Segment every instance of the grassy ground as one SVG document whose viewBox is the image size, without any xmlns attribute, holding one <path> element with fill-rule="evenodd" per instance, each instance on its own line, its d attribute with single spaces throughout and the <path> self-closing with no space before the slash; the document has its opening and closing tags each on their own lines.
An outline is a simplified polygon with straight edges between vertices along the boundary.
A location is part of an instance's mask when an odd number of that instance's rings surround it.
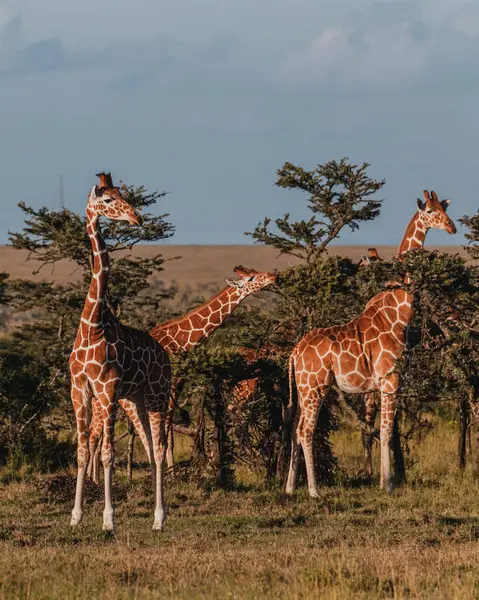
<svg viewBox="0 0 479 600">
<path fill-rule="evenodd" d="M 198 598 L 479 598 L 479 486 L 470 473 L 460 474 L 456 467 L 454 434 L 443 429 L 432 434 L 415 453 L 416 464 L 408 470 L 409 483 L 389 496 L 370 486 L 322 488 L 320 500 L 310 500 L 303 489 L 290 499 L 279 490 L 266 490 L 245 472 L 241 490 L 229 493 L 199 490 L 193 485 L 169 483 L 167 497 L 170 512 L 165 533 L 152 533 L 151 498 L 143 472 L 131 487 L 116 473 L 117 535 L 111 538 L 101 531 L 101 492 L 89 485 L 85 522 L 74 533 L 68 526 L 74 479 L 68 474 L 6 484 L 0 488 L 0 597 L 5 598 Z M 341 458 L 341 466 L 351 475 L 358 471 L 360 462 L 359 435 L 345 432 L 336 435 L 335 448 Z"/>
</svg>

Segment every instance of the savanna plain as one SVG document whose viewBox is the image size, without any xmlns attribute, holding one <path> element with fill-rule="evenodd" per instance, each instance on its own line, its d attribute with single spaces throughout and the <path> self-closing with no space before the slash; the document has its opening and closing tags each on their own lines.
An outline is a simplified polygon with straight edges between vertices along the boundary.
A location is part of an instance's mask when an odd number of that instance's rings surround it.
<svg viewBox="0 0 479 600">
<path fill-rule="evenodd" d="M 191 481 L 187 483 L 168 478 L 166 488 L 168 516 L 164 533 L 152 532 L 152 499 L 150 476 L 139 447 L 136 452 L 138 463 L 132 483 L 127 479 L 124 465 L 125 441 L 119 443 L 114 486 L 118 532 L 112 536 L 102 532 L 103 487 L 88 483 L 84 523 L 74 532 L 69 525 L 76 481 L 73 466 L 61 472 L 39 474 L 31 470 L 0 470 L 0 598 L 36 599 L 105 598 L 213 598 L 479 598 L 479 485 L 469 467 L 463 473 L 457 465 L 457 423 L 442 420 L 407 456 L 407 483 L 389 495 L 379 490 L 378 481 L 368 482 L 361 476 L 363 459 L 359 432 L 344 421 L 331 440 L 339 462 L 340 471 L 334 486 L 320 488 L 320 499 L 310 500 L 304 485 L 291 497 L 285 495 L 280 481 L 265 488 L 264 473 L 237 467 L 235 488 L 226 492 Z M 284 269 L 294 258 L 278 259 L 275 250 L 255 247 L 178 247 L 166 245 L 160 249 L 167 259 L 181 254 L 184 260 L 167 262 L 164 273 L 166 284 L 175 282 L 180 289 L 217 290 L 238 262 L 257 269 Z M 68 261 L 32 276 L 35 265 L 26 262 L 23 254 L 3 247 L 0 253 L 0 271 L 8 270 L 13 276 L 66 282 L 81 276 Z M 357 260 L 366 249 L 335 247 L 335 251 Z M 175 449 L 179 460 L 188 456 L 188 448 L 179 441 Z M 134 250 L 144 256 L 159 248 L 143 246 Z M 379 248 L 381 256 L 392 256 L 395 248 Z M 375 473 L 378 473 L 378 451 L 375 447 Z"/>
<path fill-rule="evenodd" d="M 69 599 L 74 598 L 380 598 L 475 598 L 479 596 L 479 485 L 471 472 L 457 469 L 456 424 L 441 422 L 408 456 L 408 483 L 389 495 L 360 478 L 362 464 L 360 434 L 345 423 L 332 439 L 342 474 L 334 486 L 321 488 L 319 499 L 310 500 L 303 486 L 292 498 L 285 495 L 280 486 L 265 488 L 261 474 L 238 468 L 236 489 L 226 492 L 168 480 L 166 497 L 169 513 L 164 533 L 151 531 L 151 484 L 146 468 L 136 469 L 133 483 L 128 482 L 120 460 L 115 476 L 115 498 L 117 506 L 117 532 L 113 537 L 101 531 L 102 488 L 88 484 L 85 520 L 77 531 L 68 527 L 74 492 L 74 470 L 46 475 L 3 473 L 0 491 L 0 597 L 7 598 Z M 178 456 L 187 449 L 177 446 Z"/>
</svg>

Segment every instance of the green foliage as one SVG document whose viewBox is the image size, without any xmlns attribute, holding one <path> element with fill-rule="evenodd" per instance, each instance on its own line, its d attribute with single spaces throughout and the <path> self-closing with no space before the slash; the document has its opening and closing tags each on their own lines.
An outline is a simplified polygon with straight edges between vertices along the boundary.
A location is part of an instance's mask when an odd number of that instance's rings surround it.
<svg viewBox="0 0 479 600">
<path fill-rule="evenodd" d="M 62 459 L 66 458 L 65 451 L 68 447 L 63 444 L 61 453 L 56 439 L 48 434 L 48 429 L 44 424 L 44 420 L 49 414 L 57 394 L 57 379 L 59 373 L 27 356 L 18 354 L 9 349 L 4 348 L 0 357 L 0 463 L 18 467 L 24 464 L 32 464 L 37 468 L 42 469 L 61 466 Z"/>
<path fill-rule="evenodd" d="M 479 242 L 479 210 L 475 215 L 471 216 L 465 216 L 458 221 L 467 227 L 469 231 L 465 233 L 466 240 L 469 240 L 469 245 L 465 247 L 469 254 L 472 259 L 477 259 L 479 256 L 479 245 L 476 243 Z"/>
<path fill-rule="evenodd" d="M 5 304 L 8 302 L 7 289 L 7 282 L 9 275 L 6 273 L 0 273 L 0 304 Z"/>
<path fill-rule="evenodd" d="M 361 222 L 372 220 L 379 215 L 382 200 L 369 198 L 385 185 L 385 180 L 375 180 L 368 177 L 367 172 L 369 164 L 355 165 L 349 163 L 347 157 L 338 162 L 334 160 L 318 166 L 311 172 L 287 162 L 277 172 L 278 178 L 275 185 L 287 189 L 297 189 L 307 194 L 307 207 L 312 214 L 309 220 L 291 221 L 289 212 L 274 221 L 279 234 L 270 229 L 271 219 L 267 218 L 257 225 L 254 233 L 248 233 L 256 242 L 272 246 L 282 253 L 294 255 L 309 261 L 316 260 L 325 250 L 328 244 L 339 236 L 343 228 L 347 226 L 353 230 L 358 229 Z"/>
<path fill-rule="evenodd" d="M 265 472 L 268 479 L 283 474 L 288 462 L 289 445 L 284 443 L 282 411 L 289 398 L 287 360 L 296 342 L 313 328 L 345 323 L 358 316 L 372 297 L 386 288 L 387 282 L 403 281 L 407 273 L 411 281 L 409 288 L 416 302 L 411 334 L 416 342 L 397 363 L 402 376 L 403 440 L 406 445 L 421 438 L 428 429 L 425 412 L 440 414 L 449 406 L 464 407 L 464 397 L 475 401 L 479 395 L 479 267 L 459 257 L 435 252 L 412 251 L 398 259 L 359 266 L 349 259 L 327 254 L 328 245 L 347 227 L 353 230 L 379 215 L 382 200 L 372 199 L 385 183 L 367 176 L 368 164 L 354 165 L 345 160 L 327 162 L 310 172 L 286 162 L 278 172 L 276 186 L 305 193 L 310 217 L 296 222 L 287 214 L 273 222 L 268 217 L 250 234 L 254 240 L 303 259 L 301 263 L 282 272 L 278 285 L 243 306 L 198 350 L 173 356 L 175 375 L 183 392 L 179 403 L 190 414 L 186 432 L 195 442 L 188 468 L 195 480 L 225 488 L 234 486 L 239 464 Z M 10 280 L 0 273 L 0 302 L 35 318 L 8 337 L 0 361 L 0 462 L 16 463 L 37 461 L 44 468 L 58 452 L 58 439 L 72 439 L 67 363 L 90 278 L 91 250 L 85 231 L 85 219 L 67 210 L 36 209 L 20 204 L 27 220 L 24 231 L 10 234 L 13 247 L 25 249 L 46 268 L 65 258 L 75 262 L 82 273 L 82 282 L 63 285 Z M 150 276 L 163 270 L 163 257 L 136 258 L 127 254 L 135 244 L 168 238 L 174 231 L 165 216 L 145 215 L 145 225 L 139 229 L 120 222 L 104 222 L 101 227 L 112 256 L 108 304 L 123 321 L 146 330 L 171 316 L 164 300 L 173 298 L 176 288 L 149 287 Z M 320 480 L 327 484 L 337 480 L 338 467 L 329 436 L 338 426 L 339 407 L 332 400 L 322 407 L 315 439 L 315 461 Z M 141 210 L 153 206 L 165 194 L 149 193 L 143 188 L 122 188 L 132 205 Z M 469 228 L 470 256 L 479 259 L 479 214 L 461 220 Z M 242 405 L 232 393 L 240 381 L 256 379 L 256 392 Z M 175 315 L 191 307 L 191 293 L 176 300 Z M 251 359 L 246 349 L 256 350 L 256 357 Z"/>
<path fill-rule="evenodd" d="M 44 207 L 37 210 L 22 203 L 18 204 L 26 216 L 26 225 L 22 233 L 10 233 L 10 242 L 14 248 L 28 250 L 29 259 L 33 257 L 41 263 L 38 271 L 63 259 L 68 259 L 76 263 L 82 270 L 83 280 L 82 285 L 78 287 L 78 295 L 83 298 L 89 285 L 92 262 L 92 253 L 90 241 L 86 233 L 86 219 L 67 209 L 56 211 Z M 174 233 L 174 227 L 166 221 L 167 215 L 154 216 L 148 213 L 142 213 L 143 223 L 141 228 L 133 227 L 122 221 L 105 221 L 102 225 L 102 234 L 109 249 L 111 268 L 109 291 L 109 303 L 114 312 L 121 311 L 124 303 L 130 301 L 148 287 L 148 279 L 152 274 L 160 272 L 164 261 L 160 254 L 149 258 L 134 257 L 125 253 L 139 243 L 154 242 L 171 237 Z M 142 186 L 136 188 L 123 185 L 121 189 L 124 196 L 130 204 L 140 211 L 149 208 L 164 197 L 165 193 L 149 192 Z M 114 257 L 117 252 L 121 253 L 119 257 Z"/>
<path fill-rule="evenodd" d="M 33 388 L 36 383 L 55 381 L 44 389 L 47 415 L 43 424 L 51 434 L 71 438 L 74 431 L 69 389 L 68 357 L 73 344 L 91 275 L 92 254 L 90 242 L 86 233 L 86 219 L 66 209 L 57 211 L 46 208 L 35 209 L 20 202 L 20 207 L 27 218 L 23 232 L 9 234 L 13 248 L 28 250 L 28 256 L 40 262 L 40 268 L 54 268 L 56 262 L 66 259 L 73 261 L 82 271 L 82 281 L 63 285 L 25 280 L 8 280 L 0 276 L 0 302 L 7 297 L 11 308 L 18 313 L 33 315 L 25 324 L 11 332 L 5 345 L 14 349 L 20 360 L 32 364 L 32 374 L 36 379 L 25 381 Z M 160 255 L 144 258 L 127 255 L 137 243 L 156 241 L 172 236 L 174 229 L 166 220 L 166 215 L 156 216 L 144 214 L 144 226 L 134 228 L 123 222 L 104 221 L 102 233 L 112 255 L 108 301 L 113 311 L 130 325 L 157 324 L 156 317 L 165 314 L 159 303 L 166 297 L 170 297 L 174 291 L 161 288 L 149 293 L 149 277 L 163 269 L 163 259 Z M 137 188 L 122 186 L 122 194 L 137 209 L 146 210 L 163 198 L 163 193 L 148 193 L 143 186 Z M 28 403 L 31 393 L 25 386 L 18 386 L 18 403 L 11 404 L 10 422 L 18 418 L 20 423 L 24 413 L 16 414 L 21 402 Z M 21 439 L 28 438 L 27 429 L 17 430 Z M 15 368 L 11 357 L 4 369 Z M 22 363 L 17 368 L 22 372 Z"/>
</svg>

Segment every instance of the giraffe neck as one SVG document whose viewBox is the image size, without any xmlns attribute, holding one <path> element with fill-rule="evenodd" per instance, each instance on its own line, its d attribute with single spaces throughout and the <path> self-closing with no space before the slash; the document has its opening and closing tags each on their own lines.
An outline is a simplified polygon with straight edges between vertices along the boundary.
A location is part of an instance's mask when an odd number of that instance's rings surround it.
<svg viewBox="0 0 479 600">
<path fill-rule="evenodd" d="M 398 251 L 398 256 L 411 250 L 423 248 L 427 232 L 428 232 L 429 228 L 423 221 L 421 214 L 418 211 L 413 217 L 407 227 Z"/>
<path fill-rule="evenodd" d="M 171 351 L 182 350 L 190 350 L 198 345 L 213 333 L 235 309 L 247 295 L 242 292 L 239 288 L 228 286 L 210 300 L 182 317 L 168 321 L 158 326 L 152 330 L 151 335 L 161 343 L 167 349 Z"/>
<path fill-rule="evenodd" d="M 110 267 L 108 253 L 106 245 L 99 228 L 98 217 L 95 213 L 87 209 L 87 231 L 93 251 L 93 263 L 92 276 L 82 315 L 82 322 L 91 329 L 103 330 L 104 318 L 106 306 L 106 297 L 108 286 L 108 280 Z"/>
</svg>

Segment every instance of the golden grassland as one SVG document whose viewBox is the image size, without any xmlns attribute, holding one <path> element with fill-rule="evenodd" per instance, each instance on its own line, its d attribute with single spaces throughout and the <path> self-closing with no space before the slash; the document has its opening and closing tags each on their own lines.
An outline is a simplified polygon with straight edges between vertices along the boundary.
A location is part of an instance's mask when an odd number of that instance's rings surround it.
<svg viewBox="0 0 479 600">
<path fill-rule="evenodd" d="M 167 259 L 163 272 L 152 280 L 153 285 L 157 280 L 162 280 L 168 285 L 175 281 L 181 290 L 187 287 L 195 289 L 207 285 L 222 286 L 226 277 L 230 277 L 234 267 L 240 264 L 246 267 L 262 271 L 277 269 L 282 270 L 300 261 L 296 258 L 289 256 L 278 256 L 278 250 L 264 246 L 252 245 L 179 245 L 164 244 L 160 245 L 140 245 L 135 247 L 130 254 L 141 257 L 150 257 L 160 253 Z M 59 283 L 79 280 L 81 272 L 75 264 L 66 260 L 61 261 L 52 268 L 45 267 L 38 273 L 34 273 L 41 264 L 34 260 L 26 261 L 28 255 L 26 251 L 19 251 L 7 246 L 0 246 L 0 272 L 9 272 L 12 278 L 52 281 Z M 349 257 L 355 261 L 359 261 L 362 255 L 367 253 L 367 246 L 330 246 L 329 252 Z M 379 255 L 385 259 L 393 258 L 397 250 L 397 246 L 378 246 Z M 427 246 L 432 250 L 436 249 L 444 252 L 466 254 L 461 246 Z M 172 260 L 176 257 L 182 257 L 178 260 Z"/>
<path fill-rule="evenodd" d="M 436 598 L 479 598 L 479 485 L 470 472 L 460 473 L 456 465 L 456 435 L 451 425 L 442 424 L 411 452 L 407 484 L 389 496 L 374 486 L 354 484 L 361 462 L 359 433 L 345 429 L 335 434 L 333 442 L 343 470 L 350 476 L 336 486 L 322 488 L 320 500 L 311 500 L 303 488 L 293 497 L 286 497 L 279 488 L 265 489 L 258 474 L 240 471 L 238 488 L 231 492 L 201 489 L 193 484 L 167 482 L 169 515 L 164 533 L 152 532 L 152 500 L 145 471 L 137 470 L 135 483 L 129 485 L 119 467 L 115 476 L 115 496 L 117 503 L 117 533 L 113 538 L 101 532 L 102 490 L 89 485 L 85 522 L 74 532 L 68 525 L 74 485 L 73 472 L 60 475 L 27 476 L 21 481 L 10 481 L 5 471 L 0 492 L 0 598 L 78 599 L 222 598 Z"/>
</svg>

